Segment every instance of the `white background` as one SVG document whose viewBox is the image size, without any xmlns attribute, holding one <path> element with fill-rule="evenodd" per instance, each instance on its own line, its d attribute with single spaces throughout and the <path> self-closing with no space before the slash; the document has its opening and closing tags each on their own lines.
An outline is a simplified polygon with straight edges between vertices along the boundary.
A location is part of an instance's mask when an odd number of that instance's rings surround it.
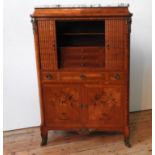
<svg viewBox="0 0 155 155">
<path fill-rule="evenodd" d="M 13 1 L 5 0 L 4 5 L 4 78 L 4 130 L 9 130 L 28 127 L 36 126 L 40 125 L 40 118 L 39 103 L 37 81 L 35 62 L 34 44 L 33 37 L 32 28 L 29 15 L 33 12 L 33 8 L 38 5 L 61 4 L 65 3 L 62 1 L 53 1 L 49 0 L 39 1 L 35 2 L 31 0 L 15 0 Z M 130 4 L 130 10 L 133 14 L 132 24 L 131 43 L 131 68 L 130 111 L 144 110 L 152 108 L 151 101 L 151 69 L 152 45 L 151 36 L 152 32 L 151 21 L 151 1 L 145 0 L 128 0 L 124 1 L 108 0 L 104 2 L 103 0 L 99 0 L 94 3 L 111 4 L 118 2 L 124 2 Z M 85 0 L 85 4 L 91 4 L 95 2 L 92 0 Z M 64 2 L 67 4 L 73 4 L 74 1 L 69 0 Z M 83 3 L 83 0 L 79 0 L 78 3 L 79 4 Z"/>
</svg>

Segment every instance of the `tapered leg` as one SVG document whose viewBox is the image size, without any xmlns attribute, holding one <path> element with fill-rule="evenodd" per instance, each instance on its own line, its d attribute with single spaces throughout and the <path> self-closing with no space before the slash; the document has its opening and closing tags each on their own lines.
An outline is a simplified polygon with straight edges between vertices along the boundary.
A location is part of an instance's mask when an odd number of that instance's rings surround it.
<svg viewBox="0 0 155 155">
<path fill-rule="evenodd" d="M 129 135 L 128 137 L 125 137 L 124 140 L 125 145 L 130 148 L 131 146 L 130 139 Z"/>
<path fill-rule="evenodd" d="M 48 137 L 48 132 L 44 133 L 41 133 L 42 143 L 41 141 L 41 146 L 43 146 L 47 145 Z"/>
<path fill-rule="evenodd" d="M 124 142 L 126 146 L 130 148 L 131 146 L 130 140 L 130 136 L 129 127 L 126 127 L 124 133 Z"/>
</svg>

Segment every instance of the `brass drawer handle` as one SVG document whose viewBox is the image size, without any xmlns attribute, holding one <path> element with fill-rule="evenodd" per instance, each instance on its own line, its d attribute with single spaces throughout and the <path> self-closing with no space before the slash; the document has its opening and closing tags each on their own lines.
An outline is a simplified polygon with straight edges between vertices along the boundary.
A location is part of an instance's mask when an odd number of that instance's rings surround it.
<svg viewBox="0 0 155 155">
<path fill-rule="evenodd" d="M 53 78 L 53 77 L 49 72 L 46 76 L 47 81 L 48 80 L 52 80 Z"/>
<path fill-rule="evenodd" d="M 120 74 L 116 73 L 115 78 L 116 80 L 120 80 Z"/>
<path fill-rule="evenodd" d="M 82 80 L 86 79 L 86 76 L 84 74 L 80 74 L 80 79 Z"/>
</svg>

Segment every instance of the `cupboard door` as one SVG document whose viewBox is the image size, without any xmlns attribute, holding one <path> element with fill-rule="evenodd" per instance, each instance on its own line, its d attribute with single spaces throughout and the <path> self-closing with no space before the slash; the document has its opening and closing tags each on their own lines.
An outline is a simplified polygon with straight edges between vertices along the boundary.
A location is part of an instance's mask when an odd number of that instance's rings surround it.
<svg viewBox="0 0 155 155">
<path fill-rule="evenodd" d="M 127 45 L 127 27 L 126 20 L 122 19 L 110 19 L 105 21 L 105 29 L 106 47 L 106 64 L 106 68 L 110 70 L 124 70 L 125 68 L 126 53 L 128 48 Z"/>
<path fill-rule="evenodd" d="M 123 94 L 122 96 L 123 90 L 121 86 L 113 86 L 105 87 L 97 85 L 93 86 L 94 85 L 87 85 L 86 88 L 87 107 L 87 126 L 90 128 L 100 128 L 104 127 L 104 129 L 111 127 L 121 127 L 123 124 Z"/>
<path fill-rule="evenodd" d="M 41 70 L 49 70 L 47 71 L 56 69 L 57 64 L 56 59 L 57 61 L 56 56 L 56 47 L 55 30 L 55 22 L 51 20 L 47 20 L 43 19 L 45 20 L 38 20 L 38 29 L 39 43 L 40 49 L 39 47 L 40 56 L 41 66 Z"/>
<path fill-rule="evenodd" d="M 59 127 L 63 128 L 68 127 L 78 127 L 80 124 L 80 106 L 81 100 L 80 89 L 79 85 L 73 85 L 75 86 L 69 85 L 44 85 L 43 88 L 43 94 L 44 106 L 45 122 L 48 127 Z"/>
</svg>

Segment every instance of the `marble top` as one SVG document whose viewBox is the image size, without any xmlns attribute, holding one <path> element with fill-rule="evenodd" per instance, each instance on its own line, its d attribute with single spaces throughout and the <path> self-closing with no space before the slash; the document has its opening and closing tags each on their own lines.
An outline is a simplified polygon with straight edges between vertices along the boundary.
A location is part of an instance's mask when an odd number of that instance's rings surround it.
<svg viewBox="0 0 155 155">
<path fill-rule="evenodd" d="M 89 8 L 104 7 L 127 7 L 130 5 L 127 3 L 118 3 L 116 4 L 105 4 L 107 5 L 103 4 L 88 4 L 90 5 L 86 4 L 75 4 L 69 5 L 67 4 L 68 5 L 63 4 L 59 4 L 47 5 L 36 6 L 35 8 Z"/>
</svg>

